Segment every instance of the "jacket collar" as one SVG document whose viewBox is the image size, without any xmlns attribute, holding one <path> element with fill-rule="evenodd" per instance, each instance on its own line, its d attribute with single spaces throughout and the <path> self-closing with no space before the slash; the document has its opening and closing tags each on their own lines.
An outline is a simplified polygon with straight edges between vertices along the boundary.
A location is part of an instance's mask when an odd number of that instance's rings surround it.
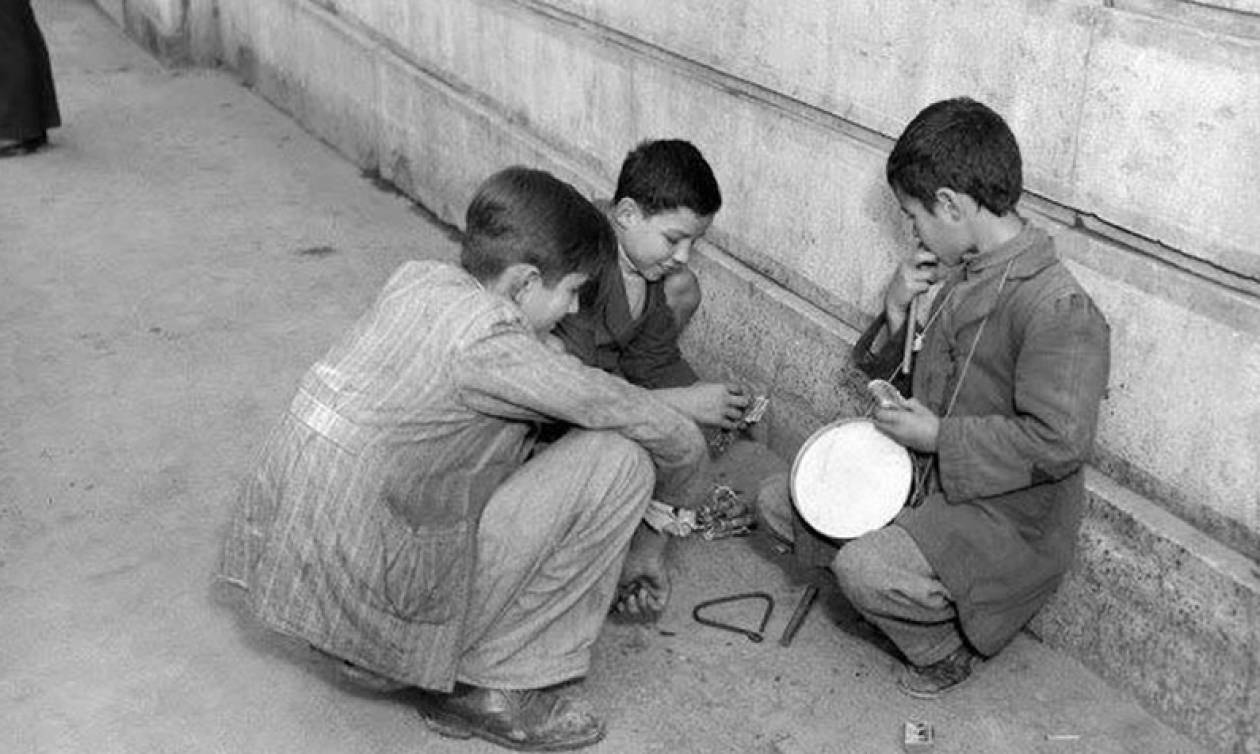
<svg viewBox="0 0 1260 754">
<path fill-rule="evenodd" d="M 951 312 L 944 312 L 954 321 L 949 329 L 956 329 L 989 315 L 997 306 L 1002 291 L 1013 282 L 1030 278 L 1055 262 L 1057 258 L 1049 235 L 1042 229 L 1026 223 L 1018 235 L 995 249 L 966 259 L 952 275 L 948 285 L 956 289 L 946 301 L 952 300 Z"/>
<path fill-rule="evenodd" d="M 1002 275 L 1008 263 L 1012 266 L 1007 274 L 1009 279 L 1029 278 L 1056 260 L 1048 234 L 1040 228 L 1026 222 L 1020 232 L 1013 238 L 988 252 L 965 258 L 961 267 L 961 279 L 966 281 L 979 280 Z"/>
</svg>

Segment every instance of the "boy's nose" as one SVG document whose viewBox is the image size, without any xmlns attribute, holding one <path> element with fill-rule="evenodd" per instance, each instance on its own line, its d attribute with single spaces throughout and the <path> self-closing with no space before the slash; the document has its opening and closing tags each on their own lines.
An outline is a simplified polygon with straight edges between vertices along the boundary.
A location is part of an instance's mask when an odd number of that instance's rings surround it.
<svg viewBox="0 0 1260 754">
<path fill-rule="evenodd" d="M 689 260 L 690 253 L 692 248 L 692 241 L 686 241 L 678 246 L 673 258 L 681 264 L 686 264 Z"/>
</svg>

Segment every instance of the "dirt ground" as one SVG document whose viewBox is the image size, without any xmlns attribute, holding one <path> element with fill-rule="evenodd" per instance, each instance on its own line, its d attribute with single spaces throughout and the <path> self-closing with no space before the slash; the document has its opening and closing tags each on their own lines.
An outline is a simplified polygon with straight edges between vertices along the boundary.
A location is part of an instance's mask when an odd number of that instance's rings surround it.
<svg viewBox="0 0 1260 754">
<path fill-rule="evenodd" d="M 239 618 L 212 585 L 218 545 L 237 481 L 305 368 L 355 319 L 399 261 L 416 257 L 454 259 L 455 247 L 447 232 L 220 71 L 168 71 L 128 41 L 89 3 L 79 0 L 36 0 L 34 5 L 50 44 L 66 126 L 52 133 L 52 150 L 0 163 L 0 658 L 0 752 L 486 752 L 494 746 L 436 738 L 400 700 L 353 690 L 326 676 L 307 650 L 263 633 Z M 894 690 L 896 659 L 831 589 L 824 573 L 801 573 L 765 539 L 684 542 L 677 557 L 678 586 L 668 614 L 655 627 L 608 625 L 599 641 L 592 673 L 574 688 L 607 717 L 609 736 L 594 752 L 899 752 L 906 720 L 933 724 L 939 752 L 1200 752 L 1079 664 L 1022 635 L 969 685 L 937 703 L 910 700 Z M 697 624 L 690 611 L 701 600 L 747 591 L 769 592 L 776 602 L 763 643 Z M 744 489 L 779 462 L 746 443 L 735 446 L 719 470 L 723 480 Z M 803 588 L 813 578 L 824 587 L 822 596 L 788 649 L 776 642 Z M 757 607 L 746 603 L 718 615 L 752 626 Z"/>
</svg>

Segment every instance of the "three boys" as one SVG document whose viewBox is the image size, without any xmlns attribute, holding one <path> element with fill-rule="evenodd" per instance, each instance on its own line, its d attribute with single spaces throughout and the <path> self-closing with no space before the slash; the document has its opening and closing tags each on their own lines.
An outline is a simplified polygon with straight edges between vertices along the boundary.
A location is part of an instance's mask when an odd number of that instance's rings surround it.
<svg viewBox="0 0 1260 754">
<path fill-rule="evenodd" d="M 592 643 L 619 581 L 643 584 L 620 608 L 632 613 L 660 610 L 669 594 L 658 536 L 637 526 L 651 495 L 686 505 L 704 453 L 696 423 L 731 426 L 749 401 L 738 387 L 698 382 L 678 350 L 678 336 L 700 301 L 699 287 L 685 263 L 722 202 L 710 169 L 691 144 L 647 141 L 628 156 L 605 222 L 571 188 L 538 171 L 508 169 L 485 182 L 468 210 L 461 270 L 437 264 L 404 264 L 351 334 L 310 370 L 243 490 L 225 551 L 223 575 L 249 592 L 252 613 L 272 628 L 301 638 L 363 672 L 425 689 L 419 710 L 439 733 L 479 737 L 512 748 L 572 748 L 593 743 L 604 735 L 599 719 L 546 689 L 586 672 Z M 878 428 L 913 451 L 929 474 L 916 499 L 889 526 L 843 544 L 831 565 L 840 587 L 861 614 L 891 637 L 908 661 L 900 686 L 913 696 L 932 697 L 966 680 L 979 658 L 999 651 L 1049 597 L 1070 562 L 1083 501 L 1082 467 L 1091 447 L 1109 364 L 1107 323 L 1055 254 L 1051 239 L 1015 213 L 1022 177 L 1018 146 L 1003 120 L 979 102 L 957 99 L 934 103 L 911 121 L 888 159 L 887 178 L 922 248 L 894 274 L 881 313 L 854 349 L 859 366 L 878 379 L 897 373 L 907 328 L 920 336 L 907 404 L 875 411 Z M 771 524 L 791 516 L 785 478 L 765 486 L 759 500 Z M 531 423 L 561 421 L 579 427 L 532 457 Z M 941 278 L 945 283 L 924 323 L 909 319 L 910 302 Z M 568 350 L 594 369 L 545 345 L 552 328 Z M 576 299 L 593 277 L 583 308 Z"/>
</svg>

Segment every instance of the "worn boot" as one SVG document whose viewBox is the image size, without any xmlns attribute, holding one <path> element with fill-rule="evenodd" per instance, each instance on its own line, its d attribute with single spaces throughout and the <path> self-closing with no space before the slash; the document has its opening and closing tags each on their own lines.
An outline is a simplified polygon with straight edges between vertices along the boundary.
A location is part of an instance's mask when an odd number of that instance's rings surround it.
<svg viewBox="0 0 1260 754">
<path fill-rule="evenodd" d="M 461 739 L 475 736 L 507 748 L 523 751 L 555 751 L 577 749 L 597 743 L 604 735 L 603 723 L 579 703 L 547 690 L 505 690 L 459 685 L 452 694 L 426 694 L 417 704 L 417 709 L 431 729 L 443 736 Z"/>
<path fill-rule="evenodd" d="M 983 659 L 967 645 L 964 644 L 939 661 L 925 666 L 906 665 L 898 682 L 898 688 L 911 697 L 923 699 L 936 699 L 947 691 L 956 688 L 971 676 L 974 666 Z"/>
</svg>

